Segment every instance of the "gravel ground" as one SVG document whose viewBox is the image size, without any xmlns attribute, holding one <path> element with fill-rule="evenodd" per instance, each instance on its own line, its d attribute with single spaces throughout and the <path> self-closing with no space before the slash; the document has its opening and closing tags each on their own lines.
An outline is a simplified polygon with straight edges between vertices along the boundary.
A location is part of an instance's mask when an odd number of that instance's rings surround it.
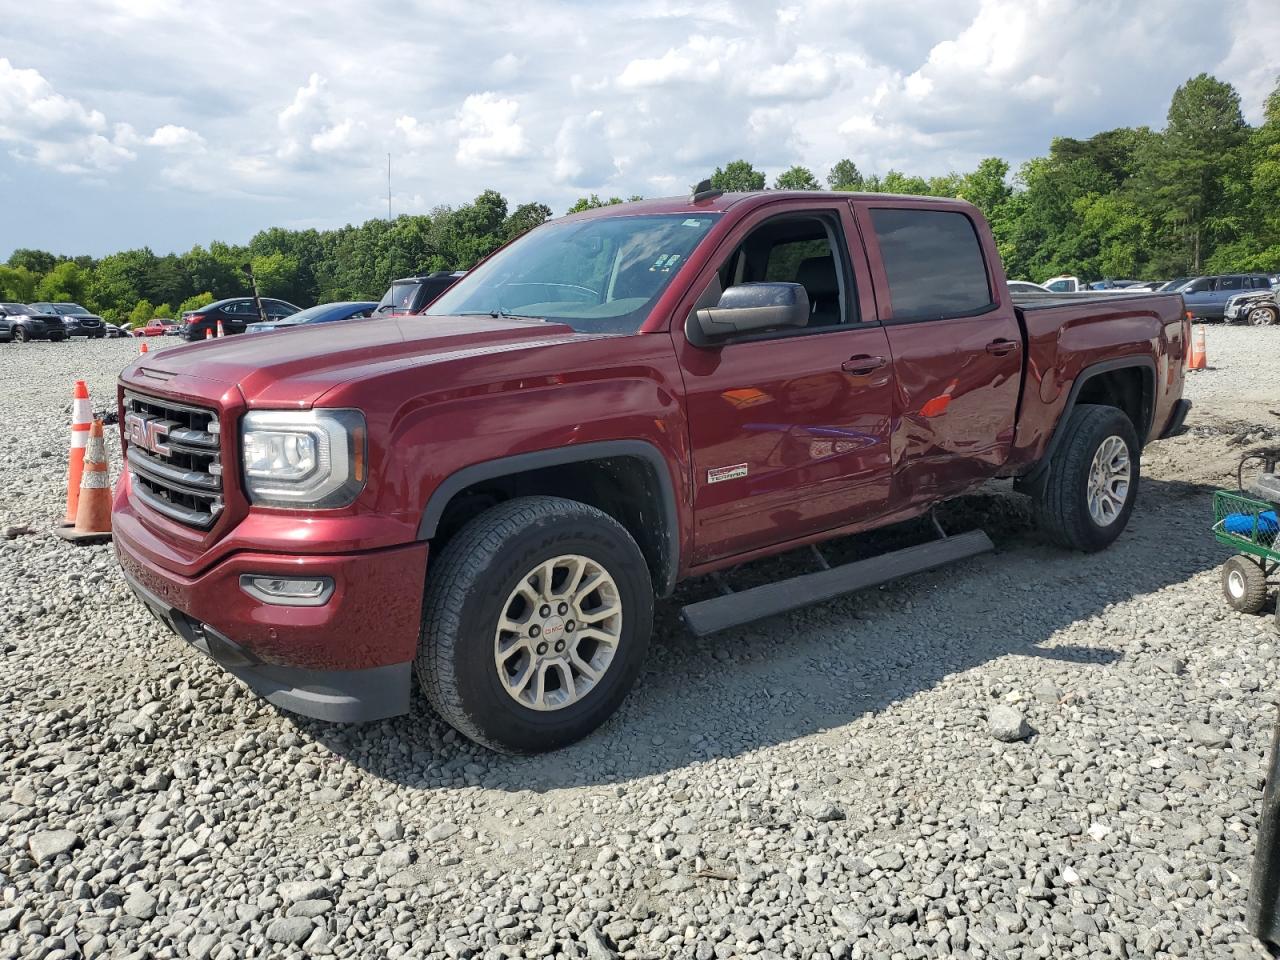
<svg viewBox="0 0 1280 960">
<path fill-rule="evenodd" d="M 1263 957 L 1242 929 L 1247 880 L 1275 699 L 1277 634 L 1270 617 L 1235 615 L 1219 597 L 1217 565 L 1227 556 L 1207 535 L 1211 494 L 1250 443 L 1277 435 L 1280 331 L 1209 328 L 1210 371 L 1192 377 L 1193 432 L 1147 449 L 1142 495 L 1127 533 L 1113 549 L 1087 558 L 1042 547 L 1019 499 L 999 489 L 949 506 L 955 528 L 981 523 L 995 538 L 995 555 L 699 642 L 678 629 L 675 602 L 660 607 L 657 639 L 639 686 L 608 727 L 574 747 L 543 758 L 506 758 L 469 745 L 417 704 L 411 716 L 364 727 L 332 727 L 278 713 L 151 621 L 117 575 L 108 546 L 73 549 L 47 533 L 61 511 L 71 379 L 85 376 L 99 410 L 111 408 L 115 373 L 138 349 L 128 341 L 0 346 L 0 524 L 34 528 L 0 546 L 0 957 L 592 957 Z M 755 565 L 755 578 L 806 569 L 803 555 Z"/>
</svg>

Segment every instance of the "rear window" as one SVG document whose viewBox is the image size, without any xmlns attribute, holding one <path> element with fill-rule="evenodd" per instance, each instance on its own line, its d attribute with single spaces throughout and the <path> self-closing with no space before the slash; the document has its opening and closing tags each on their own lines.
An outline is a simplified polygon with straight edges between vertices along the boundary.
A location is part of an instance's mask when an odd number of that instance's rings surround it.
<svg viewBox="0 0 1280 960">
<path fill-rule="evenodd" d="M 993 305 L 985 263 L 973 224 L 966 215 L 951 212 L 884 208 L 870 210 L 888 282 L 894 320 L 924 320 L 981 313 Z"/>
<path fill-rule="evenodd" d="M 400 312 L 406 312 L 414 309 L 414 300 L 419 288 L 420 284 L 416 282 L 392 284 L 381 300 L 378 307 L 379 312 L 395 311 Z"/>
</svg>

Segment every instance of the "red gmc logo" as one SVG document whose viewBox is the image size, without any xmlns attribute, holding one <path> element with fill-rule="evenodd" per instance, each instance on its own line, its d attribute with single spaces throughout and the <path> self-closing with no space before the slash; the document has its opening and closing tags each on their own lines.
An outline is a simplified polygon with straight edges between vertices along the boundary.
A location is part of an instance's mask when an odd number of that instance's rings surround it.
<svg viewBox="0 0 1280 960">
<path fill-rule="evenodd" d="M 166 456 L 170 454 L 170 449 L 164 441 L 170 431 L 167 423 L 157 418 L 149 417 L 136 413 L 128 413 L 125 418 L 125 430 L 129 443 L 159 455 Z"/>
</svg>

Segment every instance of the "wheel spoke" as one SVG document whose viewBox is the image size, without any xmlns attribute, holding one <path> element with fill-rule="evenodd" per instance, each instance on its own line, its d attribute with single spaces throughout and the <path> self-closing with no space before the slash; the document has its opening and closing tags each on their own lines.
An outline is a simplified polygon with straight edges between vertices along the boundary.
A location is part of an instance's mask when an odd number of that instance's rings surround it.
<svg viewBox="0 0 1280 960">
<path fill-rule="evenodd" d="M 525 708 L 541 711 L 560 710 L 590 695 L 607 674 L 620 646 L 623 610 L 619 588 L 607 569 L 589 557 L 570 553 L 537 562 L 513 588 L 497 618 L 494 635 L 494 664 L 506 693 Z M 560 612 L 567 600 L 569 610 Z"/>
</svg>

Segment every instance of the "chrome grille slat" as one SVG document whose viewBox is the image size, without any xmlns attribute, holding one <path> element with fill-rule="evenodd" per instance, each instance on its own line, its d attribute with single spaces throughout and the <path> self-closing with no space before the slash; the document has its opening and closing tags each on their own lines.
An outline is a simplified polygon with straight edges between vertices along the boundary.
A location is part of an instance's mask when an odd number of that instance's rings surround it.
<svg viewBox="0 0 1280 960">
<path fill-rule="evenodd" d="M 204 529 L 212 526 L 223 507 L 220 427 L 215 410 L 128 391 L 124 398 L 127 449 L 126 458 L 134 482 L 133 488 L 142 502 L 163 515 L 186 525 Z M 146 437 L 135 438 L 134 428 Z"/>
</svg>

